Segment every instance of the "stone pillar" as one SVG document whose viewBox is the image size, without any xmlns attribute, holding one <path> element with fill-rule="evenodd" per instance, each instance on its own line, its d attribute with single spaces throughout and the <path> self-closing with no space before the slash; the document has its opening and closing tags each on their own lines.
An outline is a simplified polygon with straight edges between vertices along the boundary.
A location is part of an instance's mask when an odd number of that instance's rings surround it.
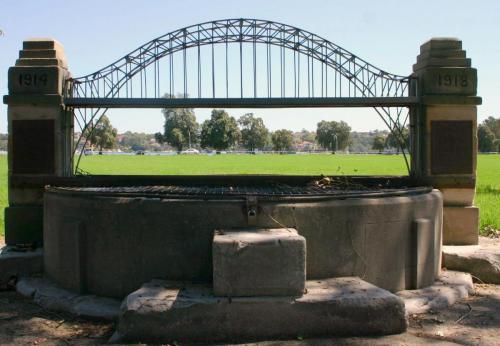
<svg viewBox="0 0 500 346">
<path fill-rule="evenodd" d="M 413 174 L 422 183 L 431 185 L 441 190 L 444 202 L 443 227 L 443 243 L 456 245 L 477 244 L 478 240 L 479 209 L 473 205 L 475 192 L 477 151 L 477 105 L 481 104 L 481 98 L 476 96 L 477 90 L 477 70 L 471 67 L 471 60 L 467 57 L 460 40 L 449 38 L 434 38 L 421 46 L 417 62 L 413 67 L 413 76 L 418 79 L 416 94 L 421 98 L 421 106 L 413 110 L 412 130 Z"/>
<path fill-rule="evenodd" d="M 72 174 L 72 165 L 71 154 L 73 138 L 73 115 L 65 109 L 63 102 L 64 85 L 69 76 L 66 60 L 62 46 L 56 40 L 43 38 L 25 40 L 15 65 L 8 70 L 8 85 L 9 95 L 4 96 L 4 103 L 8 105 L 8 193 L 9 205 L 5 210 L 5 235 L 7 244 L 42 243 L 43 207 L 43 187 L 48 179 L 59 176 L 68 176 Z"/>
</svg>

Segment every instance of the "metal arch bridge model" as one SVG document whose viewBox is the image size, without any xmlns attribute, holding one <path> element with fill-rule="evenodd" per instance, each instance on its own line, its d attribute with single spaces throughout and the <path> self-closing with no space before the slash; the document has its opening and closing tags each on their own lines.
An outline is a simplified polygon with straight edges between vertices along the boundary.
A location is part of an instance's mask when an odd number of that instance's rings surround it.
<svg viewBox="0 0 500 346">
<path fill-rule="evenodd" d="M 305 30 L 272 21 L 240 18 L 212 21 L 186 27 L 166 34 L 150 41 L 113 63 L 91 74 L 67 80 L 64 101 L 66 106 L 77 111 L 75 116 L 82 133 L 109 108 L 285 108 L 310 107 L 374 107 L 389 129 L 399 138 L 409 119 L 408 107 L 418 105 L 416 79 L 389 73 L 378 68 L 331 42 Z"/>
</svg>

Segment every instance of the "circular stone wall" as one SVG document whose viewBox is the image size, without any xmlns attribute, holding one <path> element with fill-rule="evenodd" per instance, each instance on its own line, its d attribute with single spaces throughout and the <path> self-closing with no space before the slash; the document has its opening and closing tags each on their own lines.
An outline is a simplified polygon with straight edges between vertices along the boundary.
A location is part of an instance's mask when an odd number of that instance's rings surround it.
<svg viewBox="0 0 500 346">
<path fill-rule="evenodd" d="M 235 196 L 215 199 L 194 196 L 186 198 L 135 197 L 111 193 L 93 194 L 78 190 L 49 188 L 44 197 L 44 258 L 45 274 L 61 286 L 79 292 L 120 298 L 139 288 L 143 283 L 155 278 L 195 282 L 210 282 L 212 274 L 211 252 L 213 233 L 215 229 L 248 228 L 247 199 Z M 270 228 L 293 227 L 307 239 L 307 280 L 347 276 L 357 276 L 380 287 L 393 291 L 430 285 L 439 273 L 441 253 L 442 198 L 438 190 L 420 190 L 392 197 L 355 197 L 342 199 L 258 198 L 256 225 L 251 227 Z"/>
</svg>

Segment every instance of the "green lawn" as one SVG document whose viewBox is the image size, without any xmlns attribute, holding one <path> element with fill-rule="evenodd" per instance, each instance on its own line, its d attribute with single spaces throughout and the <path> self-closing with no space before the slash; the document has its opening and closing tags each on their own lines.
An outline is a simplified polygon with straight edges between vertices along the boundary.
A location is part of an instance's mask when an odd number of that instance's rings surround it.
<svg viewBox="0 0 500 346">
<path fill-rule="evenodd" d="M 317 175 L 321 174 L 330 175 L 402 175 L 406 174 L 405 164 L 401 156 L 382 155 L 341 155 L 319 154 L 317 155 L 221 155 L 207 156 L 203 155 L 189 156 L 89 156 L 82 159 L 81 168 L 88 172 L 95 174 L 155 174 L 160 175 L 197 174 L 274 174 Z M 478 155 L 478 170 L 476 204 L 480 207 L 481 215 L 481 227 L 490 226 L 500 230 L 500 214 L 498 210 L 500 206 L 500 155 Z M 0 155 L 0 210 L 7 206 L 7 156 Z M 0 234 L 3 234 L 3 211 L 0 215 Z"/>
<path fill-rule="evenodd" d="M 255 155 L 241 154 L 229 154 L 225 155 L 186 155 L 164 156 L 101 156 L 97 155 L 83 157 L 80 166 L 84 170 L 94 174 L 149 174 L 166 175 L 189 174 L 199 175 L 206 174 L 259 174 L 324 175 L 343 174 L 351 175 L 362 174 L 399 175 L 406 174 L 406 169 L 402 157 L 390 155 L 347 155 L 313 154 L 296 155 L 262 154 Z"/>
</svg>

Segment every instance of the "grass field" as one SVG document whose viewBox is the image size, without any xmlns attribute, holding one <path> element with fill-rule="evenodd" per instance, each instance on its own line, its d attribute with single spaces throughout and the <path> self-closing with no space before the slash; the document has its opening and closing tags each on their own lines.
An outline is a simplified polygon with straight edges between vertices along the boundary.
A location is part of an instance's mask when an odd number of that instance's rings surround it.
<svg viewBox="0 0 500 346">
<path fill-rule="evenodd" d="M 329 154 L 307 155 L 228 155 L 208 156 L 204 155 L 190 156 L 89 156 L 82 159 L 81 168 L 92 174 L 141 174 L 166 175 L 189 174 L 250 174 L 333 175 L 402 175 L 406 174 L 405 164 L 401 156 L 384 155 L 333 155 Z M 490 226 L 500 230 L 500 155 L 478 155 L 478 170 L 476 204 L 480 207 L 481 217 L 481 227 Z M 1 211 L 7 204 L 7 156 L 0 156 L 0 207 Z M 3 234 L 3 211 L 0 216 L 0 234 Z"/>
</svg>

